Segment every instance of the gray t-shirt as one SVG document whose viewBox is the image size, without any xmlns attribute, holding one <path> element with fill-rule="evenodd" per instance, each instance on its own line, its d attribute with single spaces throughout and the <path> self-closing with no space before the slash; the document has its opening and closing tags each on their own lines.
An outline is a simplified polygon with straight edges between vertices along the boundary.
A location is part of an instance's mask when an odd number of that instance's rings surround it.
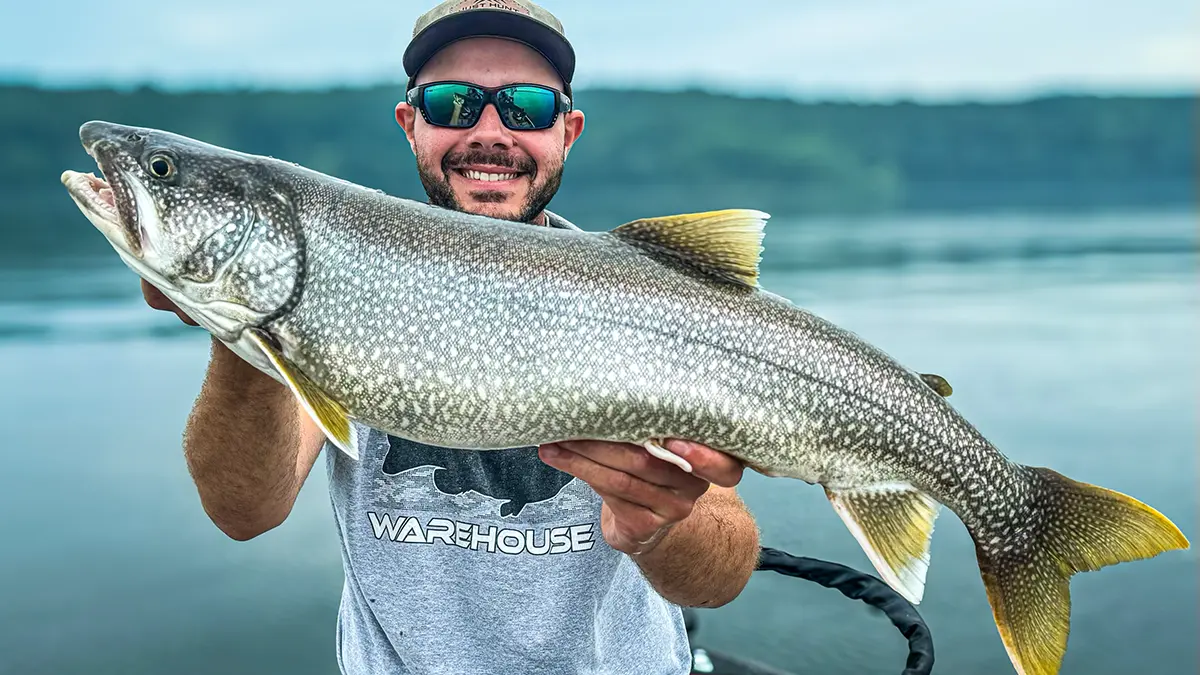
<svg viewBox="0 0 1200 675">
<path fill-rule="evenodd" d="M 541 462 L 534 447 L 482 452 L 428 446 L 359 427 L 359 463 L 325 445 L 331 498 L 342 547 L 345 580 L 337 623 L 336 650 L 338 664 L 345 675 L 540 674 L 610 674 L 684 675 L 690 671 L 690 650 L 681 609 L 656 593 L 630 558 L 607 545 L 600 530 L 600 497 L 587 484 Z M 579 229 L 551 213 L 550 226 Z"/>
</svg>

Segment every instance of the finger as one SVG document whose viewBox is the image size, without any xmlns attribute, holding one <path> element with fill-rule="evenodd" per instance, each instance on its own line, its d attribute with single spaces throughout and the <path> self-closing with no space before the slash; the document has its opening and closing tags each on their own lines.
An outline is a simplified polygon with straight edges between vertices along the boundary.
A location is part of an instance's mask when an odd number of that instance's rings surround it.
<svg viewBox="0 0 1200 675">
<path fill-rule="evenodd" d="M 669 451 L 685 459 L 692 465 L 693 474 L 711 483 L 724 487 L 734 487 L 741 481 L 745 465 L 736 458 L 696 442 L 677 439 L 668 439 L 664 446 Z"/>
<path fill-rule="evenodd" d="M 169 311 L 173 313 L 186 324 L 194 326 L 200 325 L 185 313 L 164 294 L 157 288 L 142 278 L 141 282 L 142 292 L 145 300 L 149 306 L 155 309 L 163 311 Z"/>
<path fill-rule="evenodd" d="M 144 279 L 141 279 L 141 287 L 144 298 L 148 305 L 155 309 L 167 311 L 173 311 L 175 308 L 174 304 L 157 288 Z"/>
<path fill-rule="evenodd" d="M 660 516 L 649 510 L 608 493 L 598 492 L 613 517 L 613 532 L 609 535 L 611 547 L 629 554 L 636 555 L 650 550 L 660 542 L 672 525 Z"/>
<path fill-rule="evenodd" d="M 613 469 L 636 476 L 648 482 L 677 490 L 694 497 L 702 493 L 707 487 L 706 481 L 699 477 L 688 473 L 674 465 L 654 457 L 642 447 L 634 444 L 587 440 L 589 441 L 566 441 L 559 444 L 568 450 L 583 455 L 596 462 Z"/>
<path fill-rule="evenodd" d="M 690 515 L 695 498 L 683 495 L 679 491 L 646 481 L 634 475 L 601 464 L 584 455 L 559 446 L 564 444 L 551 444 L 540 448 L 539 457 L 546 463 L 584 481 L 597 492 L 610 494 L 634 505 L 648 509 L 664 519 L 674 522 L 685 518 Z"/>
</svg>

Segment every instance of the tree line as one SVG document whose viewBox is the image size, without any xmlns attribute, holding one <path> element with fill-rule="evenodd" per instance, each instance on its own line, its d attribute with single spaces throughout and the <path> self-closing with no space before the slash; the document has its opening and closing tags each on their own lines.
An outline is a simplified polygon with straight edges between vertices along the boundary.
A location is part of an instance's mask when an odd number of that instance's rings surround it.
<svg viewBox="0 0 1200 675">
<path fill-rule="evenodd" d="M 927 104 L 911 102 L 800 101 L 705 92 L 592 89 L 576 92 L 576 104 L 586 115 L 585 132 L 567 160 L 562 189 L 551 207 L 589 229 L 605 229 L 635 217 L 730 207 L 757 207 L 776 214 L 1180 206 L 1195 203 L 1197 168 L 1196 96 L 1048 96 L 1016 101 Z M 58 233 L 78 232 L 77 213 L 57 181 L 62 169 L 94 170 L 78 142 L 77 127 L 90 118 L 162 128 L 230 148 L 282 158 L 402 197 L 424 199 L 408 145 L 391 112 L 403 93 L 398 86 L 312 91 L 161 91 L 145 87 L 124 89 L 51 89 L 0 85 L 0 231 L 25 230 L 25 239 L 59 241 Z"/>
</svg>

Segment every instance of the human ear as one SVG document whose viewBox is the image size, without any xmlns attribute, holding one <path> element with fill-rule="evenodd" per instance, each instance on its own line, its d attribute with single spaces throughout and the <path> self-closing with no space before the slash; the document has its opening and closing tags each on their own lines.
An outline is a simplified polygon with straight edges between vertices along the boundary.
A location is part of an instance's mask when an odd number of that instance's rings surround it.
<svg viewBox="0 0 1200 675">
<path fill-rule="evenodd" d="M 582 133 L 584 128 L 584 113 L 580 110 L 575 109 L 564 114 L 564 159 L 565 159 L 574 143 Z"/>
<path fill-rule="evenodd" d="M 395 114 L 396 121 L 403 130 L 414 154 L 416 154 L 414 132 L 416 120 L 416 110 L 404 101 L 396 105 Z"/>
</svg>

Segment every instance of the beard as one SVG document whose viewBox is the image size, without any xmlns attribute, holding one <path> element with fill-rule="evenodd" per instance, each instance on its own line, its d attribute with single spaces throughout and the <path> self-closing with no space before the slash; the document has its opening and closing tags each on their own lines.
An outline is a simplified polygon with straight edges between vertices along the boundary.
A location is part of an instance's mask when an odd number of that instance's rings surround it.
<svg viewBox="0 0 1200 675">
<path fill-rule="evenodd" d="M 419 176 L 432 205 L 468 213 L 450 185 L 450 174 L 456 167 L 473 164 L 493 165 L 508 168 L 529 178 L 531 185 L 524 201 L 516 212 L 497 216 L 506 220 L 521 222 L 532 222 L 548 205 L 560 187 L 563 166 L 562 162 L 543 171 L 531 157 L 516 158 L 506 153 L 471 150 L 464 152 L 451 152 L 443 156 L 437 171 L 428 166 L 421 157 L 417 157 L 417 167 Z M 484 190 L 470 192 L 471 199 L 483 203 L 502 203 L 508 199 L 509 193 L 497 190 Z M 539 184 L 538 176 L 545 173 L 543 180 Z"/>
</svg>

